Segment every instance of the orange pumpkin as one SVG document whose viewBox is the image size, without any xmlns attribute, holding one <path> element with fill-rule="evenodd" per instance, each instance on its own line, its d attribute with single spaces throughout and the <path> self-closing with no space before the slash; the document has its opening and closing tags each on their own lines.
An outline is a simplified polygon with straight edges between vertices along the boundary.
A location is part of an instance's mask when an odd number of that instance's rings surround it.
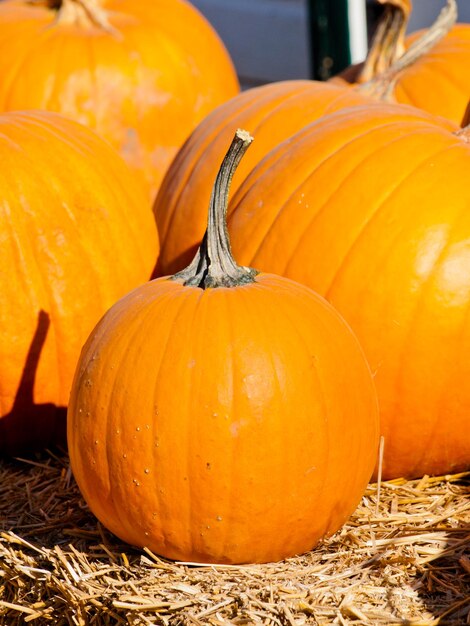
<svg viewBox="0 0 470 626">
<path fill-rule="evenodd" d="M 378 440 L 377 404 L 372 378 L 362 350 L 349 328 L 329 304 L 306 287 L 280 277 L 237 266 L 230 253 L 224 218 L 231 175 L 251 139 L 245 131 L 238 132 L 215 183 L 206 236 L 193 262 L 176 276 L 157 279 L 141 286 L 115 304 L 94 329 L 83 350 L 75 375 L 68 415 L 68 439 L 72 469 L 82 493 L 94 513 L 106 527 L 131 544 L 143 546 L 169 558 L 203 562 L 237 563 L 275 560 L 306 551 L 322 537 L 338 529 L 357 506 L 374 466 Z"/>
<path fill-rule="evenodd" d="M 144 194 L 117 153 L 91 130 L 53 113 L 17 113 L 0 115 L 0 240 L 0 265 L 2 269 L 0 295 L 0 451 L 15 454 L 65 441 L 65 412 L 76 362 L 85 339 L 102 314 L 124 293 L 149 278 L 158 254 L 158 241 L 155 223 Z"/>
<path fill-rule="evenodd" d="M 344 110 L 322 118 L 273 150 L 240 186 L 231 203 L 229 226 L 234 252 L 241 262 L 303 282 L 325 296 L 349 322 L 366 352 L 378 390 L 382 432 L 385 442 L 383 471 L 386 478 L 457 472 L 470 467 L 470 433 L 467 426 L 470 407 L 470 192 L 468 181 L 470 150 L 468 129 L 456 132 L 452 123 L 404 105 L 380 105 Z"/>
<path fill-rule="evenodd" d="M 441 115 L 460 124 L 467 106 L 470 90 L 470 24 L 454 24 L 457 14 L 456 0 L 447 0 L 447 6 L 431 28 L 427 31 L 417 31 L 404 39 L 412 6 L 410 0 L 379 0 L 385 7 L 382 22 L 379 26 L 365 64 L 349 68 L 333 81 L 342 83 L 341 78 L 349 82 L 362 84 L 385 74 L 383 90 L 387 92 L 390 99 L 399 103 L 410 104 L 437 115 Z M 398 73 L 389 71 L 392 66 L 399 67 L 399 59 L 405 59 L 405 54 L 409 59 L 403 64 L 407 67 Z"/>
<path fill-rule="evenodd" d="M 96 130 L 116 148 L 146 186 L 153 199 L 165 171 L 177 150 L 192 130 L 212 109 L 238 92 L 239 86 L 232 63 L 222 43 L 210 25 L 190 4 L 181 0 L 20 0 L 2 0 L 0 8 L 0 111 L 20 110 L 37 108 L 62 113 Z"/>
<path fill-rule="evenodd" d="M 299 80 L 273 83 L 245 91 L 219 107 L 198 126 L 179 152 L 168 170 L 154 205 L 154 210 L 161 242 L 161 250 L 156 275 L 171 274 L 182 269 L 193 257 L 203 237 L 206 221 L 206 207 L 210 199 L 212 184 L 227 144 L 239 126 L 256 135 L 256 141 L 235 173 L 232 188 L 234 192 L 248 174 L 270 150 L 308 124 L 325 114 L 349 106 L 372 101 L 368 96 L 358 91 L 320 82 Z"/>
</svg>

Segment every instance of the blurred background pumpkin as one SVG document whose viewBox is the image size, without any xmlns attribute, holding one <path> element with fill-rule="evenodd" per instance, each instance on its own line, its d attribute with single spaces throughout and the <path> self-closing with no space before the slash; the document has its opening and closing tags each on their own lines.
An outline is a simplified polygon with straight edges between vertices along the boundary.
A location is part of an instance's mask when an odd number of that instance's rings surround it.
<svg viewBox="0 0 470 626">
<path fill-rule="evenodd" d="M 207 21 L 193 6 L 183 0 L 3 0 L 0 5 L 0 111 L 39 109 L 59 112 L 95 129 L 117 149 L 146 187 L 150 198 L 154 196 L 164 172 L 178 148 L 197 123 L 216 106 L 238 92 L 238 80 L 232 62 L 221 40 Z"/>
</svg>

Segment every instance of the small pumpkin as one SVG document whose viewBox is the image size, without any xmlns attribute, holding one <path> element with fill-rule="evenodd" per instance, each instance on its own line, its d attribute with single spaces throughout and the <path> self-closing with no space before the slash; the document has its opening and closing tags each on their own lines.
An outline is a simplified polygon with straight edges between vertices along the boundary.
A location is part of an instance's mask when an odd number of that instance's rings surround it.
<svg viewBox="0 0 470 626">
<path fill-rule="evenodd" d="M 235 167 L 252 139 L 246 132 L 239 130 L 224 161 L 214 187 L 206 236 L 192 263 L 182 272 L 141 285 L 114 305 L 99 322 L 84 346 L 74 380 L 68 414 L 68 438 L 72 470 L 87 504 L 105 526 L 125 541 L 169 558 L 189 561 L 235 563 L 272 561 L 306 551 L 341 526 L 359 502 L 375 463 L 378 439 L 378 418 L 374 385 L 363 352 L 349 327 L 329 304 L 306 287 L 283 278 L 237 265 L 231 255 L 225 224 L 228 187 Z"/>
<path fill-rule="evenodd" d="M 345 80 L 351 83 L 364 84 L 383 75 L 382 88 L 391 101 L 412 105 L 436 115 L 442 115 L 460 125 L 468 102 L 470 90 L 470 24 L 455 23 L 457 16 L 457 6 L 455 0 L 449 0 L 435 23 L 428 31 L 422 30 L 405 37 L 412 6 L 411 0 L 379 0 L 385 7 L 382 20 L 378 27 L 365 63 L 349 68 L 333 80 L 340 84 Z M 389 70 L 393 66 L 400 69 L 400 59 L 405 59 L 404 68 L 398 72 Z"/>
<path fill-rule="evenodd" d="M 380 104 L 336 112 L 317 121 L 274 149 L 240 186 L 231 203 L 229 226 L 233 249 L 241 262 L 303 282 L 327 298 L 341 313 L 357 335 L 368 357 L 378 392 L 384 448 L 383 477 L 390 478 L 452 473 L 470 468 L 470 436 L 467 419 L 470 409 L 470 225 L 468 172 L 470 168 L 469 128 L 459 130 L 449 121 L 406 106 Z"/>
<path fill-rule="evenodd" d="M 276 82 L 247 90 L 220 106 L 200 123 L 178 153 L 168 170 L 154 204 L 154 211 L 161 243 L 161 249 L 156 274 L 162 276 L 181 270 L 193 257 L 202 239 L 206 223 L 205 207 L 209 202 L 213 182 L 227 145 L 237 127 L 242 127 L 256 135 L 256 141 L 236 171 L 231 189 L 235 191 L 248 174 L 272 148 L 324 114 L 349 106 L 373 101 L 364 90 L 355 90 L 317 81 L 295 80 Z"/>
<path fill-rule="evenodd" d="M 76 362 L 85 339 L 102 314 L 124 293 L 149 278 L 158 254 L 158 240 L 155 223 L 144 194 L 119 155 L 91 130 L 56 114 L 44 112 L 11 113 L 0 115 L 0 185 L 1 193 L 0 214 L 0 319 L 0 453 L 22 454 L 59 443 L 65 444 L 65 412 Z"/>
<path fill-rule="evenodd" d="M 214 108 L 237 93 L 239 86 L 232 62 L 221 40 L 203 16 L 190 3 L 179 0 L 2 0 L 0 8 L 0 111 L 39 109 L 59 112 L 96 130 L 118 150 L 147 189 L 152 201 L 166 169 L 179 147 L 197 124 Z"/>
</svg>

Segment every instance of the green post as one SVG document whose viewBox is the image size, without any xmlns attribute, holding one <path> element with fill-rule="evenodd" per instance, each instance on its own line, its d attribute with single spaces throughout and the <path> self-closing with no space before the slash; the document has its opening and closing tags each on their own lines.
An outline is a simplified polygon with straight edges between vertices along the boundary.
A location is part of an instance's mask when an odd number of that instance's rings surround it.
<svg viewBox="0 0 470 626">
<path fill-rule="evenodd" d="M 311 41 L 312 67 L 313 78 L 317 80 L 326 80 L 339 72 L 351 63 L 348 14 L 348 0 L 308 0 Z"/>
</svg>

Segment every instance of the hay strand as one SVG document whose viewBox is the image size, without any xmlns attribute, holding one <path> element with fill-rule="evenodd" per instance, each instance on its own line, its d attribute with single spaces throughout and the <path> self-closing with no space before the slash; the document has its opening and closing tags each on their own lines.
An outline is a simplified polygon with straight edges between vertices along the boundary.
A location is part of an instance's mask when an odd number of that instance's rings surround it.
<svg viewBox="0 0 470 626">
<path fill-rule="evenodd" d="M 152 625 L 213 626 L 243 625 L 300 626 L 304 624 L 351 626 L 401 625 L 412 626 L 462 626 L 470 623 L 470 474 L 424 478 L 414 481 L 381 481 L 369 486 L 354 515 L 339 532 L 305 555 L 266 565 L 235 566 L 170 562 L 147 549 L 137 550 L 125 545 L 101 527 L 82 500 L 72 476 L 66 454 L 47 454 L 40 458 L 0 462 L 0 624 L 10 626 L 24 624 L 70 626 Z"/>
</svg>

